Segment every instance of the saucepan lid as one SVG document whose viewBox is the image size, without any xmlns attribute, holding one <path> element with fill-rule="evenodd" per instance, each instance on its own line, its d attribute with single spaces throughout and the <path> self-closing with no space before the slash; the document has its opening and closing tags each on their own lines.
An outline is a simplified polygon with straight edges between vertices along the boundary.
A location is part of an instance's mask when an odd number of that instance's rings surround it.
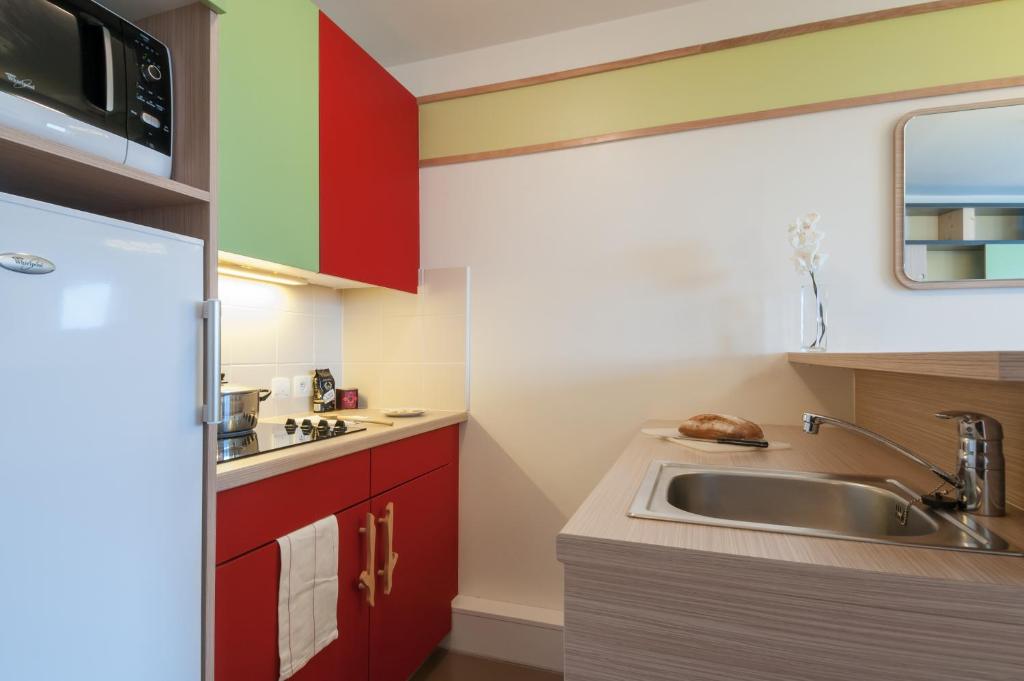
<svg viewBox="0 0 1024 681">
<path fill-rule="evenodd" d="M 235 394 L 253 392 L 257 392 L 261 389 L 233 384 L 222 383 L 220 389 L 221 394 Z"/>
</svg>

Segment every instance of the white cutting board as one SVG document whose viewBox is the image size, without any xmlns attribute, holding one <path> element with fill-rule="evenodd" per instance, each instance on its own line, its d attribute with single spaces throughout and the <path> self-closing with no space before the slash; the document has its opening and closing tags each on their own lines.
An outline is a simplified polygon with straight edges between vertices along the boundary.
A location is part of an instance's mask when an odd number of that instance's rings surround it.
<svg viewBox="0 0 1024 681">
<path fill-rule="evenodd" d="M 723 444 L 712 442 L 702 442 L 681 438 L 677 428 L 644 428 L 641 432 L 646 435 L 662 439 L 681 446 L 703 452 L 716 453 L 755 451 L 784 450 L 791 449 L 791 445 L 785 442 L 771 441 L 767 448 L 752 447 L 739 445 Z"/>
</svg>

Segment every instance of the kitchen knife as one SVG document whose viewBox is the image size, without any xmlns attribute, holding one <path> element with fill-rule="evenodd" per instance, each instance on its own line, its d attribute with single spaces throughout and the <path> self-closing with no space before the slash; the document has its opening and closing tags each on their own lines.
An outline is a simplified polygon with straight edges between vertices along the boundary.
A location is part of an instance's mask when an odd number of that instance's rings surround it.
<svg viewBox="0 0 1024 681">
<path fill-rule="evenodd" d="M 727 438 L 717 438 L 709 439 L 688 437 L 680 435 L 670 437 L 669 439 L 720 444 L 761 448 L 768 448 L 770 443 L 763 440 L 751 440 Z"/>
</svg>

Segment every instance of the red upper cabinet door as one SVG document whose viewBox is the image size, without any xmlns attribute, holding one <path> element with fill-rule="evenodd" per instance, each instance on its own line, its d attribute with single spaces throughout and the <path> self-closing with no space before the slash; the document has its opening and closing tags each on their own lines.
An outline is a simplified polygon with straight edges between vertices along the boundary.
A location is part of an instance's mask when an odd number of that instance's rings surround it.
<svg viewBox="0 0 1024 681">
<path fill-rule="evenodd" d="M 216 571 L 215 636 L 215 681 L 277 681 L 279 676 L 278 633 L 278 593 L 280 574 L 280 559 L 278 544 L 274 542 L 218 566 Z M 359 531 L 366 526 L 369 503 L 363 503 L 337 515 L 339 526 L 339 584 L 338 619 L 339 639 L 325 647 L 291 678 L 297 681 L 366 681 L 368 672 L 367 648 L 368 644 L 369 607 L 365 593 L 358 588 L 360 573 L 366 568 L 367 534 Z"/>
<path fill-rule="evenodd" d="M 451 628 L 451 602 L 457 591 L 457 505 L 458 491 L 457 464 L 452 463 L 376 497 L 371 502 L 374 514 L 378 519 L 377 552 L 378 569 L 384 573 L 378 577 L 376 603 L 370 614 L 370 681 L 406 681 L 426 659 Z M 388 513 L 391 517 L 391 550 L 399 556 L 393 567 L 388 594 Z"/>
<path fill-rule="evenodd" d="M 419 262 L 419 173 L 418 104 L 413 96 L 325 15 L 320 14 L 320 268 L 323 273 L 414 293 L 417 289 Z"/>
</svg>

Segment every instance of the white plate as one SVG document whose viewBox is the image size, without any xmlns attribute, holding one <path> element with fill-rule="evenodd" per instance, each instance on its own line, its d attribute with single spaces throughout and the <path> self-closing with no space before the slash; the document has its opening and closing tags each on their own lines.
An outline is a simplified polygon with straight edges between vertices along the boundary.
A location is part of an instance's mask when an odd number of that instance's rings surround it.
<svg viewBox="0 0 1024 681">
<path fill-rule="evenodd" d="M 385 416 L 392 417 L 413 417 L 425 415 L 425 410 L 416 408 L 392 408 L 382 410 L 382 412 Z"/>
</svg>

